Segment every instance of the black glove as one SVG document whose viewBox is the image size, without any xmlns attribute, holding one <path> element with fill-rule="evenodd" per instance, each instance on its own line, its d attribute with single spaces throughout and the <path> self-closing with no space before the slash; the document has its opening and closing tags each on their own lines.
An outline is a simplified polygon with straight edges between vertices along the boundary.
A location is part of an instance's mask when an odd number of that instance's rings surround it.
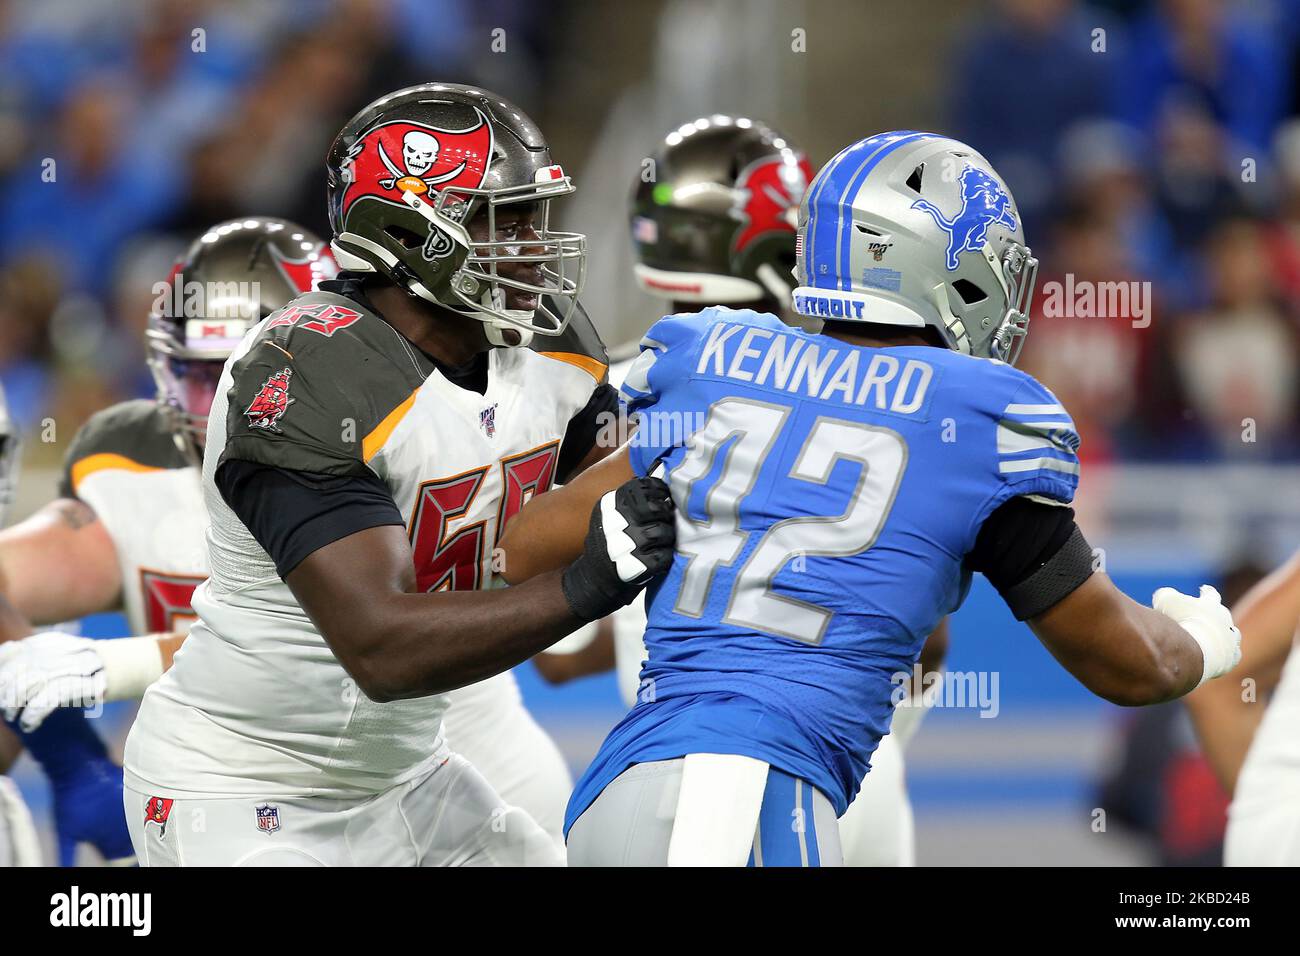
<svg viewBox="0 0 1300 956">
<path fill-rule="evenodd" d="M 659 478 L 643 477 L 629 480 L 614 491 L 606 493 L 593 509 L 583 554 L 565 570 L 562 580 L 564 595 L 574 615 L 584 621 L 598 620 L 631 602 L 652 578 L 667 571 L 672 561 L 675 543 L 674 510 L 667 484 Z"/>
</svg>

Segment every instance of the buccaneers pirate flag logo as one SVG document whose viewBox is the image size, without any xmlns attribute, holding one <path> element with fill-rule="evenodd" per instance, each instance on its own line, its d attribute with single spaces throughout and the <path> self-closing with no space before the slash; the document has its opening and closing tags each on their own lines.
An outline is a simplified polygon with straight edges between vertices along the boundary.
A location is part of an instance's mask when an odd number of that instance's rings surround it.
<svg viewBox="0 0 1300 956">
<path fill-rule="evenodd" d="M 293 369 L 286 367 L 271 374 L 262 386 L 245 413 L 249 419 L 250 428 L 279 432 L 279 421 L 293 400 L 288 397 L 288 390 Z"/>
<path fill-rule="evenodd" d="M 431 191 L 457 187 L 479 188 L 488 172 L 493 144 L 491 127 L 482 112 L 475 108 L 476 124 L 464 130 L 446 130 L 418 123 L 399 121 L 373 127 L 358 140 L 351 150 L 350 181 L 342 197 L 341 211 L 344 215 L 356 200 L 369 196 L 400 204 L 404 190 L 422 196 Z"/>
<path fill-rule="evenodd" d="M 765 157 L 747 167 L 739 176 L 736 187 L 738 199 L 734 212 L 744 223 L 735 240 L 735 251 L 739 252 L 760 236 L 773 232 L 794 232 L 798 204 L 812 175 L 811 165 L 805 157 L 799 155 L 793 164 L 781 156 Z"/>
</svg>

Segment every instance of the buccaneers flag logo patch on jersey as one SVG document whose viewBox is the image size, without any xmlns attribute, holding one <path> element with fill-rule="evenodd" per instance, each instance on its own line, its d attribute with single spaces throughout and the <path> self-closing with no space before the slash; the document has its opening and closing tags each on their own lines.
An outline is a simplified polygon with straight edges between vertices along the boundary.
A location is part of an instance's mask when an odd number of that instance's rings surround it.
<svg viewBox="0 0 1300 956">
<path fill-rule="evenodd" d="M 465 130 L 447 130 L 412 122 L 399 121 L 376 126 L 363 135 L 351 149 L 350 182 L 342 196 L 341 212 L 345 214 L 358 199 L 369 196 L 400 204 L 404 190 L 422 196 L 431 191 L 458 187 L 479 188 L 488 172 L 493 144 L 491 127 L 482 112 L 475 108 L 477 123 Z"/>
<path fill-rule="evenodd" d="M 145 810 L 144 821 L 146 828 L 151 822 L 160 826 L 161 835 L 165 835 L 166 826 L 174 801 L 171 799 L 152 796 L 148 799 Z"/>
<path fill-rule="evenodd" d="M 250 428 L 279 432 L 279 421 L 294 400 L 287 396 L 293 369 L 286 367 L 279 371 L 272 373 L 262 386 L 245 413 L 249 419 Z"/>
</svg>

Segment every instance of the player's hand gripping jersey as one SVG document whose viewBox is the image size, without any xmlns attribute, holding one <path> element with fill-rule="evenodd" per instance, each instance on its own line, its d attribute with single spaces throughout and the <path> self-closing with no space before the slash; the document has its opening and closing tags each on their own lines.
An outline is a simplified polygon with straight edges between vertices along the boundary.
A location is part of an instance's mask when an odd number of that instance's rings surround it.
<svg viewBox="0 0 1300 956">
<path fill-rule="evenodd" d="M 630 409 L 642 417 L 630 451 L 634 471 L 648 475 L 663 462 L 678 512 L 678 555 L 669 574 L 648 592 L 647 652 L 638 703 L 612 732 L 574 793 L 565 823 L 570 826 L 609 782 L 629 765 L 703 752 L 752 756 L 818 787 L 843 815 L 868 768 L 870 756 L 891 722 L 894 675 L 909 672 L 928 633 L 964 600 L 972 574 L 964 564 L 986 517 L 1011 497 L 1031 495 L 1067 504 L 1078 481 L 1078 437 L 1067 413 L 1048 390 L 1010 365 L 929 346 L 863 348 L 787 327 L 772 315 L 718 308 L 663 319 L 650 330 L 621 390 Z"/>
<path fill-rule="evenodd" d="M 406 525 L 423 590 L 479 588 L 490 584 L 492 552 L 501 527 L 530 495 L 547 490 L 572 455 L 582 458 L 592 441 L 568 440 L 579 418 L 597 399 L 589 372 L 527 349 L 492 349 L 461 370 L 439 367 L 367 307 L 364 295 L 342 282 L 299 298 L 251 331 L 227 364 L 210 416 L 202 482 L 211 524 L 208 534 L 211 575 L 193 596 L 198 620 L 172 668 L 147 693 L 127 746 L 127 786 L 149 793 L 203 795 L 269 793 L 287 795 L 372 793 L 411 779 L 446 757 L 440 739 L 443 696 L 376 704 L 357 688 L 281 578 L 311 551 L 356 530 L 381 524 Z M 307 482 L 311 493 L 291 500 L 319 503 L 314 513 L 277 523 L 276 509 L 243 508 L 250 489 L 287 487 Z M 265 519 L 257 538 L 226 501 Z M 479 378 L 484 390 L 466 387 L 464 378 Z"/>
</svg>

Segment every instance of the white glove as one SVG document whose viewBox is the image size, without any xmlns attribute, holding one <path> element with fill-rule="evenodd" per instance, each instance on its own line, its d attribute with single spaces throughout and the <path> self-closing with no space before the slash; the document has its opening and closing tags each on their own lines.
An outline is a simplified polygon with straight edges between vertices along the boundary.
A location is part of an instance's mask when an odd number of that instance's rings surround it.
<svg viewBox="0 0 1300 956">
<path fill-rule="evenodd" d="M 150 636 L 100 641 L 55 631 L 46 631 L 0 646 L 0 712 L 7 721 L 17 720 L 22 731 L 33 732 L 58 707 L 94 707 L 108 701 L 138 697 L 162 672 L 162 654 L 156 638 Z"/>
<path fill-rule="evenodd" d="M 1203 653 L 1203 673 L 1197 686 L 1231 671 L 1241 659 L 1241 633 L 1233 623 L 1230 611 L 1224 606 L 1216 589 L 1207 585 L 1202 585 L 1199 597 L 1184 594 L 1168 587 L 1160 588 L 1153 594 L 1152 605 L 1153 609 L 1177 622 L 1197 643 Z"/>
</svg>

